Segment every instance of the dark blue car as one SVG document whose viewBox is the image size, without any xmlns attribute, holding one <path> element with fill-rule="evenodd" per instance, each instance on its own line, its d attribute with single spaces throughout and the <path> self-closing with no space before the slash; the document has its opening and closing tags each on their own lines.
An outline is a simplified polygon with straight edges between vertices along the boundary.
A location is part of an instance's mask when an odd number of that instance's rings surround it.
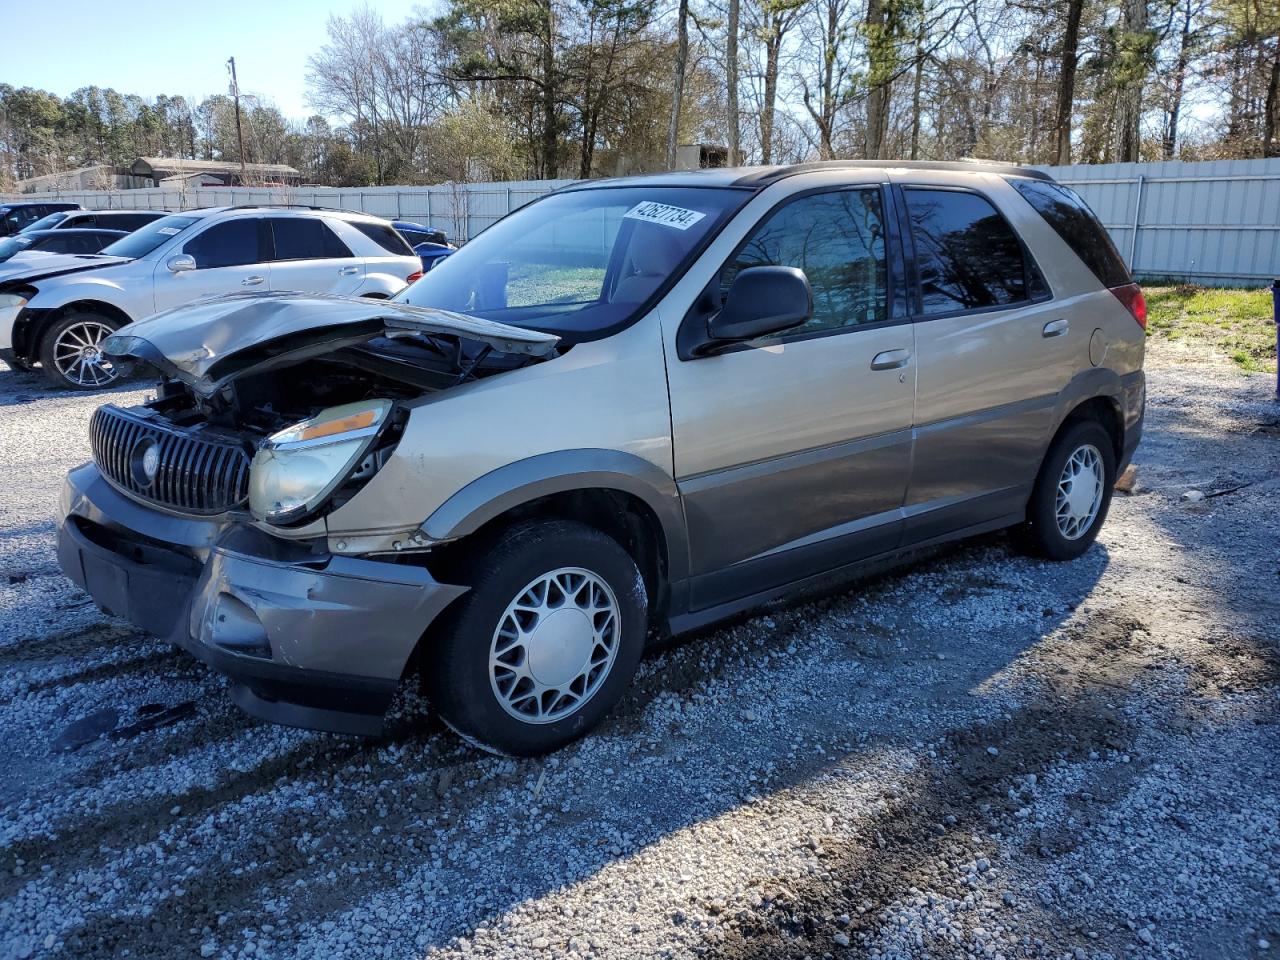
<svg viewBox="0 0 1280 960">
<path fill-rule="evenodd" d="M 423 272 L 427 272 L 441 260 L 453 253 L 456 249 L 448 240 L 444 232 L 415 222 L 396 220 L 391 223 L 410 244 L 422 262 Z"/>
</svg>

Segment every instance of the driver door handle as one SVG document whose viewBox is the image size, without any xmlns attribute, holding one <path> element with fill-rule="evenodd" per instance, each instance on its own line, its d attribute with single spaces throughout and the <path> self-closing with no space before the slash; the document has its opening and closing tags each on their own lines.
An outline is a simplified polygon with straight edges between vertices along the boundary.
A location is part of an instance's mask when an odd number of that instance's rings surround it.
<svg viewBox="0 0 1280 960">
<path fill-rule="evenodd" d="M 888 370 L 901 368 L 906 366 L 910 360 L 911 354 L 908 349 L 903 348 L 879 352 L 872 360 L 870 366 L 871 370 Z"/>
<path fill-rule="evenodd" d="M 242 279 L 241 284 L 247 286 L 255 286 L 264 282 L 264 277 L 259 275 L 253 275 Z"/>
</svg>

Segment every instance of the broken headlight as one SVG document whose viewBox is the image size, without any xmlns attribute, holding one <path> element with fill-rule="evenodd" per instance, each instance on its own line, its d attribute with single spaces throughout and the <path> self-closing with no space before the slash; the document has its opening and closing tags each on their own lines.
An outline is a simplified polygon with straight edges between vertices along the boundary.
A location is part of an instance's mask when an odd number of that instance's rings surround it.
<svg viewBox="0 0 1280 960">
<path fill-rule="evenodd" d="M 324 410 L 315 416 L 273 434 L 262 442 L 252 462 L 249 489 L 249 505 L 253 516 L 274 524 L 286 524 L 301 519 L 319 507 L 360 462 L 374 442 L 392 407 L 391 400 L 380 399 L 341 405 Z"/>
</svg>

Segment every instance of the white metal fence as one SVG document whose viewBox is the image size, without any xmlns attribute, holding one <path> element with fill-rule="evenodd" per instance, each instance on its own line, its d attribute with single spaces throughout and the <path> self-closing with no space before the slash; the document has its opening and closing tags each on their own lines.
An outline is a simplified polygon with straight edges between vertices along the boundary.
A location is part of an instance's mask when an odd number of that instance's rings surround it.
<svg viewBox="0 0 1280 960">
<path fill-rule="evenodd" d="M 1138 278 L 1174 278 L 1206 283 L 1259 283 L 1280 276 L 1280 158 L 1186 163 L 1178 161 L 1138 164 L 1078 165 L 1042 168 L 1081 194 L 1101 219 Z"/>
<path fill-rule="evenodd" d="M 1042 168 L 1080 193 L 1100 217 L 1138 278 L 1174 278 L 1206 283 L 1260 283 L 1280 275 L 1280 159 L 1185 163 L 1178 161 L 1144 164 L 1078 165 Z M 443 229 L 459 241 L 470 239 L 508 212 L 572 180 L 472 184 L 449 184 L 427 187 L 311 188 L 196 188 L 185 190 L 146 189 L 105 192 L 61 192 L 56 198 L 78 202 L 88 208 L 137 208 L 178 210 L 217 205 L 251 203 L 294 203 L 359 210 L 390 218 L 422 221 Z M 55 198 L 55 194 L 25 194 L 12 199 Z"/>
<path fill-rule="evenodd" d="M 299 204 L 360 211 L 383 217 L 422 222 L 441 229 L 457 240 L 467 241 L 507 213 L 573 180 L 549 180 L 474 184 L 448 184 L 426 187 L 407 186 L 351 188 L 299 187 L 207 187 L 180 189 L 153 188 L 110 191 L 67 191 L 11 195 L 0 198 L 16 200 L 56 199 L 79 203 L 88 209 L 145 209 L 179 211 L 204 207 L 243 204 Z"/>
</svg>

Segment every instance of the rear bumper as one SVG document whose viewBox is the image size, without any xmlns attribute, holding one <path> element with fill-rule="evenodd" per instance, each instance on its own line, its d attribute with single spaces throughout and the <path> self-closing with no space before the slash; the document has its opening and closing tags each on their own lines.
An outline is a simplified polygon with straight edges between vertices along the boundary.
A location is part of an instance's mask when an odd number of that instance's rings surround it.
<svg viewBox="0 0 1280 960">
<path fill-rule="evenodd" d="M 1124 419 L 1124 440 L 1122 454 L 1116 472 L 1118 476 L 1129 464 L 1140 442 L 1144 428 L 1146 392 L 1145 387 L 1145 374 L 1143 370 L 1138 370 L 1122 377 L 1122 412 Z"/>
<path fill-rule="evenodd" d="M 271 722 L 345 733 L 376 734 L 406 664 L 425 628 L 466 588 L 437 583 L 423 567 L 334 556 L 274 538 L 244 524 L 184 520 L 142 507 L 112 489 L 92 465 L 73 470 L 65 483 L 58 549 L 61 568 L 105 610 L 177 645 L 231 680 L 233 700 L 246 712 Z"/>
</svg>

